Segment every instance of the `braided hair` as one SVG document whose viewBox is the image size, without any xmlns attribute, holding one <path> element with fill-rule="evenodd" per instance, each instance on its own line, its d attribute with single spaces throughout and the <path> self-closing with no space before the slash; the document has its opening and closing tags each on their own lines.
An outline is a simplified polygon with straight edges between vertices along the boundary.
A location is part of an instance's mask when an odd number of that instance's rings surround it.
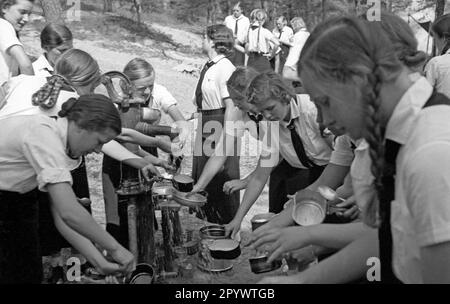
<svg viewBox="0 0 450 304">
<path fill-rule="evenodd" d="M 330 87 L 340 85 L 347 88 L 351 86 L 359 88 L 361 95 L 361 101 L 365 111 L 365 128 L 363 135 L 370 147 L 371 171 L 374 177 L 374 186 L 376 191 L 363 209 L 363 217 L 366 224 L 375 227 L 379 225 L 378 214 L 378 195 L 382 190 L 383 185 L 381 180 L 384 167 L 384 136 L 381 125 L 379 109 L 381 104 L 380 91 L 382 84 L 394 80 L 402 70 L 402 64 L 398 58 L 396 50 L 384 32 L 376 22 L 369 22 L 349 17 L 336 17 L 324 25 L 316 27 L 302 50 L 298 70 L 309 76 L 325 91 Z"/>
<path fill-rule="evenodd" d="M 48 78 L 46 84 L 40 89 L 32 95 L 32 103 L 34 106 L 38 106 L 45 110 L 53 108 L 58 100 L 59 94 L 62 88 L 66 85 L 70 85 L 69 81 L 63 76 L 58 74 L 55 74 Z"/>
<path fill-rule="evenodd" d="M 384 32 L 394 48 L 398 58 L 404 65 L 413 70 L 419 70 L 427 59 L 427 55 L 423 52 L 418 50 L 418 42 L 410 26 L 402 19 L 394 14 L 388 12 L 382 11 L 380 22 L 375 22 L 370 25 L 373 26 L 379 26 Z M 367 15 L 365 13 L 359 17 L 367 21 Z"/>
<path fill-rule="evenodd" d="M 93 89 L 100 81 L 100 72 L 98 64 L 89 54 L 78 49 L 70 49 L 63 53 L 58 59 L 55 64 L 55 74 L 47 79 L 47 83 L 32 95 L 32 105 L 39 106 L 46 110 L 54 107 L 58 99 L 61 89 L 66 88 L 75 91 L 78 87 L 92 86 Z"/>
</svg>

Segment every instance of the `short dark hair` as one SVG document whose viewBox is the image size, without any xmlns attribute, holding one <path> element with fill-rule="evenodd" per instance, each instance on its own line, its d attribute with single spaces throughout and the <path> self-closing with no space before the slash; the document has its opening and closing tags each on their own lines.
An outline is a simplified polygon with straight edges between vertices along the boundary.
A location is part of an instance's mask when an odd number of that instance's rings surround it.
<svg viewBox="0 0 450 304">
<path fill-rule="evenodd" d="M 40 37 L 41 45 L 42 49 L 52 49 L 61 45 L 68 41 L 72 41 L 73 39 L 72 33 L 69 28 L 64 25 L 54 23 L 50 23 L 45 26 L 41 33 Z"/>
<path fill-rule="evenodd" d="M 222 24 L 217 24 L 206 27 L 206 33 L 207 37 L 214 42 L 214 48 L 218 54 L 223 54 L 227 56 L 232 54 L 234 45 L 234 41 L 233 32 L 229 28 Z"/>
<path fill-rule="evenodd" d="M 121 119 L 118 111 L 110 98 L 100 94 L 86 94 L 88 95 L 83 95 L 78 98 L 71 98 L 62 104 L 61 110 L 59 111 L 58 116 L 65 117 L 70 121 L 74 121 L 80 128 L 90 131 L 103 131 L 107 129 L 112 129 L 115 133 L 120 134 L 121 132 Z"/>
</svg>

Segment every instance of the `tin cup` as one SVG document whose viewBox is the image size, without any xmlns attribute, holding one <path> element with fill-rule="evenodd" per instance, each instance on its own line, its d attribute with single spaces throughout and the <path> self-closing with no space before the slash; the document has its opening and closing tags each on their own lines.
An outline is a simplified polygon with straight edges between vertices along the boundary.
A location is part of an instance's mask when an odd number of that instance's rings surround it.
<svg viewBox="0 0 450 304">
<path fill-rule="evenodd" d="M 155 274 L 153 267 L 150 265 L 145 263 L 141 263 L 136 265 L 136 268 L 132 273 L 129 279 L 128 283 L 131 284 L 154 284 Z"/>
<path fill-rule="evenodd" d="M 191 176 L 180 174 L 174 176 L 172 181 L 175 189 L 181 192 L 185 192 L 185 193 L 193 191 L 194 181 Z"/>
<path fill-rule="evenodd" d="M 270 221 L 271 217 L 272 219 L 275 214 L 270 212 L 268 213 L 264 213 L 255 215 L 251 220 L 252 231 L 255 231 L 256 229 Z"/>
<path fill-rule="evenodd" d="M 262 273 L 269 272 L 277 269 L 281 267 L 282 265 L 282 261 L 280 260 L 275 260 L 270 263 L 267 262 L 268 258 L 266 255 L 262 255 L 255 257 L 249 258 L 250 266 L 252 272 L 257 274 Z"/>
<path fill-rule="evenodd" d="M 312 200 L 304 200 L 299 202 L 294 202 L 294 207 L 292 211 L 292 218 L 298 225 L 303 226 L 307 226 L 314 225 L 322 223 L 325 218 L 326 214 L 326 201 L 319 202 Z"/>
</svg>

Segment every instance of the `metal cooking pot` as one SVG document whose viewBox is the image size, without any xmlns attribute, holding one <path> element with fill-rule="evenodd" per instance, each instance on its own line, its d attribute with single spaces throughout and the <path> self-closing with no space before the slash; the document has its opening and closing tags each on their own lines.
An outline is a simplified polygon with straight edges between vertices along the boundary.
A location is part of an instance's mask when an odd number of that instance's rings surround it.
<svg viewBox="0 0 450 304">
<path fill-rule="evenodd" d="M 136 268 L 132 273 L 129 280 L 128 281 L 129 284 L 153 284 L 155 279 L 155 273 L 153 267 L 149 264 L 145 263 L 141 263 L 136 265 Z"/>
</svg>

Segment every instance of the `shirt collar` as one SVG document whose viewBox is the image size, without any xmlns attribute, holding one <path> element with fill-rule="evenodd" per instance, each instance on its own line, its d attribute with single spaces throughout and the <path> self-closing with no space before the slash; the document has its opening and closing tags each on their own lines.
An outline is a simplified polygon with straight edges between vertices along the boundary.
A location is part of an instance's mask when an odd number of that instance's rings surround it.
<svg viewBox="0 0 450 304">
<path fill-rule="evenodd" d="M 300 117 L 300 112 L 298 103 L 296 99 L 297 98 L 291 98 L 290 103 L 290 118 L 289 122 L 284 121 L 284 120 L 279 123 L 284 127 L 286 127 L 289 125 L 296 119 Z"/>
<path fill-rule="evenodd" d="M 211 60 L 209 60 L 213 62 L 216 63 L 227 56 L 224 56 L 226 55 L 220 54 L 218 55 Z"/>
<path fill-rule="evenodd" d="M 56 122 L 58 133 L 61 139 L 66 150 L 67 150 L 67 140 L 68 126 L 68 122 L 67 118 L 63 117 L 64 118 L 58 117 L 56 120 Z"/>
<path fill-rule="evenodd" d="M 433 92 L 433 88 L 429 83 L 426 78 L 417 73 L 415 73 L 410 75 L 411 79 L 416 82 L 406 91 L 396 106 L 388 122 L 386 129 L 386 138 L 394 141 L 400 144 L 405 144 L 408 137 L 409 133 L 413 126 L 414 121 Z"/>
<path fill-rule="evenodd" d="M 56 120 L 56 122 L 58 134 L 61 139 L 66 152 L 68 163 L 70 167 L 71 171 L 72 170 L 78 167 L 82 160 L 82 158 L 80 157 L 76 159 L 71 158 L 68 153 L 67 137 L 68 131 L 68 122 L 67 118 L 63 117 L 64 118 L 58 117 Z"/>
<path fill-rule="evenodd" d="M 38 66 L 40 70 L 42 70 L 47 69 L 47 70 L 52 72 L 54 70 L 53 68 L 48 61 L 45 56 L 46 55 L 41 55 L 36 61 L 36 66 Z"/>
</svg>

